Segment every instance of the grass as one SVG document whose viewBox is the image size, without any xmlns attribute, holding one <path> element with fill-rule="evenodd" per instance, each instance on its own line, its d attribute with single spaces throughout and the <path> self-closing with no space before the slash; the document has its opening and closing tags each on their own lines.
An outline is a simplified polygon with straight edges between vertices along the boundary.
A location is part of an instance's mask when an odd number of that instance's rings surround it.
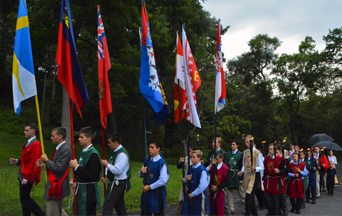
<svg viewBox="0 0 342 216">
<path fill-rule="evenodd" d="M 24 141 L 23 135 L 10 135 L 0 131 L 0 206 L 0 215 L 13 216 L 21 215 L 21 209 L 19 197 L 19 190 L 17 177 L 18 167 L 9 166 L 8 158 L 13 157 L 19 157 L 21 150 L 21 146 Z M 143 163 L 131 160 L 132 180 L 132 187 L 125 197 L 126 207 L 129 212 L 138 212 L 140 208 L 140 197 L 142 185 L 142 179 L 138 177 L 138 171 Z M 169 204 L 177 202 L 181 183 L 181 171 L 176 169 L 176 165 L 169 164 L 168 168 L 169 168 L 170 177 L 167 186 L 167 203 Z M 33 187 L 31 196 L 45 211 L 46 207 L 46 203 L 43 199 L 45 180 L 45 170 L 41 177 L 41 183 Z M 53 147 L 50 142 L 45 142 L 45 148 L 48 155 L 52 152 Z M 71 209 L 67 210 L 69 201 L 69 197 L 64 199 L 64 203 L 63 207 L 72 216 Z M 99 213 L 101 213 L 103 209 L 99 209 Z M 103 185 L 101 183 L 101 191 Z"/>
</svg>

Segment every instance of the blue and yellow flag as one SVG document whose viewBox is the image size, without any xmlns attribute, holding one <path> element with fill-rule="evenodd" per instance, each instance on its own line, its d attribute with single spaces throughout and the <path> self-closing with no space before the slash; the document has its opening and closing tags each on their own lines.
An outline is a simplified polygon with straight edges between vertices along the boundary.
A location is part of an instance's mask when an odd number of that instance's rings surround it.
<svg viewBox="0 0 342 216">
<path fill-rule="evenodd" d="M 33 96 L 37 95 L 36 85 L 32 53 L 30 34 L 28 16 L 26 4 L 25 0 L 20 0 L 19 5 L 18 11 L 18 15 L 16 27 L 16 32 L 14 46 L 13 58 L 12 77 L 13 98 L 14 108 L 15 114 L 19 115 L 21 111 L 21 102 Z"/>
</svg>

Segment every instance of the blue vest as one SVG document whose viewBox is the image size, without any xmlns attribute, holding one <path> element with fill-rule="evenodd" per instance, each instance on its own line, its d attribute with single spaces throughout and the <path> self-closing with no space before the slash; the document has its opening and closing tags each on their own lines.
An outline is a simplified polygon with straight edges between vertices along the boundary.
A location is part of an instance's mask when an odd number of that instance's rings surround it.
<svg viewBox="0 0 342 216">
<path fill-rule="evenodd" d="M 205 207 L 204 211 L 208 213 L 209 213 L 209 201 L 207 191 L 207 189 L 200 194 L 194 197 L 193 196 L 190 202 L 186 193 L 184 196 L 184 201 L 182 210 L 181 215 L 201 215 L 202 211 L 202 202 L 204 201 Z M 202 173 L 204 170 L 208 175 L 206 168 L 202 165 L 196 168 L 192 165 L 189 171 L 190 173 L 188 174 L 192 175 L 192 177 L 191 181 L 187 183 L 188 189 L 188 193 L 192 192 L 200 185 L 200 181 Z"/>
<path fill-rule="evenodd" d="M 162 213 L 164 210 L 166 206 L 166 188 L 167 187 L 164 186 L 151 190 L 147 192 L 143 192 L 141 196 L 141 208 L 143 213 L 147 214 L 158 213 Z M 155 182 L 159 179 L 160 173 L 160 171 L 165 164 L 166 166 L 166 163 L 162 156 L 161 159 L 155 162 L 150 157 L 146 160 L 145 161 L 144 166 L 148 167 L 148 171 L 143 177 L 143 181 L 144 185 L 149 185 Z"/>
</svg>

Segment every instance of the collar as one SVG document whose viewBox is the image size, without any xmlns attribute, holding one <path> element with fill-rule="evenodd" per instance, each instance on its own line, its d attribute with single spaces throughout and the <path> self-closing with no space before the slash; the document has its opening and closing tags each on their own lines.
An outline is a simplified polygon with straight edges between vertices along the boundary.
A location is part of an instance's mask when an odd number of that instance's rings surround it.
<svg viewBox="0 0 342 216">
<path fill-rule="evenodd" d="M 31 143 L 32 141 L 32 140 L 36 139 L 36 136 L 31 137 L 29 140 L 28 138 L 27 144 Z"/>
<path fill-rule="evenodd" d="M 296 162 L 292 160 L 291 162 L 296 165 L 300 164 L 299 163 L 299 162 L 300 161 Z"/>
<path fill-rule="evenodd" d="M 220 169 L 222 167 L 223 163 L 222 161 L 221 163 L 217 164 L 217 169 Z"/>
<path fill-rule="evenodd" d="M 238 149 L 234 150 L 236 151 L 232 151 L 232 154 L 236 154 L 238 151 Z"/>
<path fill-rule="evenodd" d="M 159 154 L 155 156 L 151 156 L 151 160 L 154 162 L 158 161 L 160 158 L 161 160 L 161 158 L 160 154 Z"/>
<path fill-rule="evenodd" d="M 120 150 L 123 146 L 120 144 L 118 147 L 113 150 L 113 152 L 116 152 Z"/>
<path fill-rule="evenodd" d="M 65 143 L 66 143 L 65 139 L 64 141 L 57 145 L 56 147 L 56 151 L 59 150 L 60 147 Z"/>
<path fill-rule="evenodd" d="M 220 147 L 216 149 L 216 153 L 217 152 L 221 150 L 221 147 Z"/>
<path fill-rule="evenodd" d="M 84 152 L 89 150 L 90 148 L 91 146 L 92 148 L 92 144 L 90 144 L 90 145 L 82 150 Z"/>
<path fill-rule="evenodd" d="M 202 164 L 200 162 L 195 165 L 193 165 L 193 168 L 197 168 Z"/>
<path fill-rule="evenodd" d="M 271 159 L 275 159 L 275 155 L 269 155 L 270 160 Z"/>
</svg>

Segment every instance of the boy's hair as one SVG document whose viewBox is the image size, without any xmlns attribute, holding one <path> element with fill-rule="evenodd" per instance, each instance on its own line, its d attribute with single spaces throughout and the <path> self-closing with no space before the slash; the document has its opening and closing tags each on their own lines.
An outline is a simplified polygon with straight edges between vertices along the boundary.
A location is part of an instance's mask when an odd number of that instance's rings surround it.
<svg viewBox="0 0 342 216">
<path fill-rule="evenodd" d="M 216 155 L 216 157 L 218 157 L 222 159 L 224 158 L 224 154 L 221 152 L 217 152 Z"/>
<path fill-rule="evenodd" d="M 149 145 L 154 144 L 156 144 L 154 145 L 158 148 L 161 148 L 161 144 L 162 146 L 161 141 L 161 140 L 157 138 L 153 138 L 155 139 L 151 139 L 149 142 Z"/>
<path fill-rule="evenodd" d="M 36 131 L 34 132 L 38 132 L 38 129 L 36 124 L 32 122 L 33 123 L 28 123 L 23 126 L 28 127 L 30 127 L 32 129 Z"/>
<path fill-rule="evenodd" d="M 200 150 L 195 150 L 191 153 L 194 154 L 196 154 L 198 158 L 202 159 L 203 157 L 203 152 Z"/>
<path fill-rule="evenodd" d="M 57 127 L 51 130 L 54 131 L 55 131 L 57 135 L 59 135 L 63 137 L 64 140 L 66 137 L 66 129 L 63 127 Z"/>
<path fill-rule="evenodd" d="M 121 144 L 121 137 L 119 133 L 111 133 L 110 135 L 109 133 L 108 139 L 109 139 L 113 142 L 119 142 L 117 143 Z"/>
<path fill-rule="evenodd" d="M 93 129 L 92 127 L 88 126 L 81 128 L 79 132 L 79 134 L 84 134 L 86 137 L 91 138 L 92 142 L 93 141 L 96 135 L 96 133 Z"/>
</svg>

